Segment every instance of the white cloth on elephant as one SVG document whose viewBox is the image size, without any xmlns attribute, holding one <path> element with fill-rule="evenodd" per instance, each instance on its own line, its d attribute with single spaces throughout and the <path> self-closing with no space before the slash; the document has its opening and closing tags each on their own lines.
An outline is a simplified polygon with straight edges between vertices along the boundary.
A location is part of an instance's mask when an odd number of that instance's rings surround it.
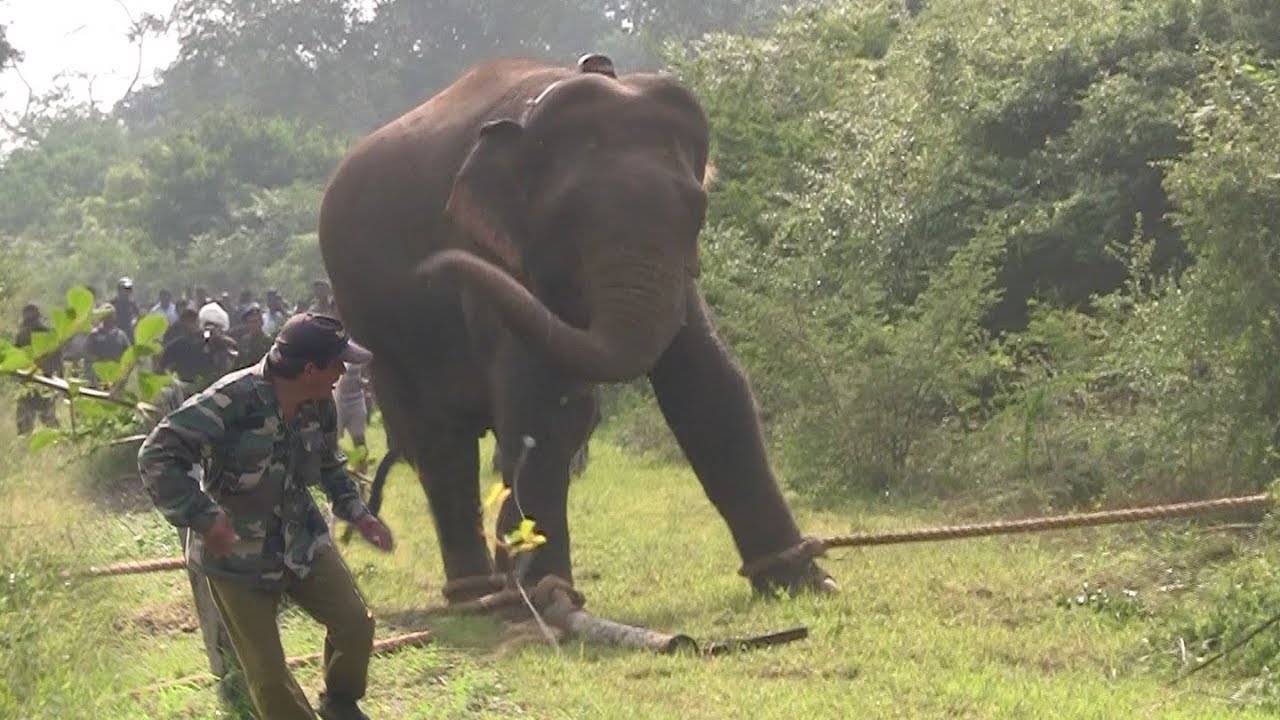
<svg viewBox="0 0 1280 720">
<path fill-rule="evenodd" d="M 333 391 L 337 412 L 337 427 L 339 438 L 348 430 L 355 439 L 364 440 L 367 420 L 367 409 L 364 395 L 363 364 L 346 363 L 345 371 L 340 377 Z"/>
</svg>

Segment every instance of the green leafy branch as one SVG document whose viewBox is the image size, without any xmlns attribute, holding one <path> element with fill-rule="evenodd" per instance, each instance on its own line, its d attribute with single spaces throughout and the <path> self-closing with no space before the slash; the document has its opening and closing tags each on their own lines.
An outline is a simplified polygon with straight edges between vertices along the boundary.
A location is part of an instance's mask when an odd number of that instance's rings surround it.
<svg viewBox="0 0 1280 720">
<path fill-rule="evenodd" d="M 51 329 L 32 332 L 30 344 L 19 346 L 0 340 L 0 375 L 7 375 L 23 383 L 36 385 L 61 392 L 68 400 L 71 416 L 70 429 L 42 428 L 31 435 L 30 446 L 35 451 L 63 439 L 99 438 L 116 433 L 138 416 L 152 422 L 159 411 L 150 402 L 172 382 L 171 375 L 147 371 L 142 365 L 143 359 L 157 355 L 162 349 L 162 339 L 168 325 L 166 318 L 158 313 L 141 317 L 134 329 L 135 340 L 117 361 L 96 361 L 91 366 L 100 386 L 95 388 L 87 379 L 70 374 L 63 377 L 52 377 L 43 373 L 39 367 L 46 359 L 60 351 L 76 336 L 87 332 L 111 310 L 94 308 L 93 295 L 86 287 L 76 286 L 67 290 L 65 306 L 52 309 L 49 314 Z M 96 401 L 88 404 L 76 403 L 82 397 Z"/>
<path fill-rule="evenodd" d="M 534 519 L 526 515 L 519 502 L 518 481 L 530 452 L 536 444 L 532 436 L 522 436 L 521 451 L 511 474 L 511 486 L 507 486 L 501 481 L 492 486 L 486 496 L 484 505 L 489 511 L 511 499 L 520 518 L 515 527 L 499 536 L 496 541 L 497 547 L 506 551 L 513 559 L 515 585 L 543 635 L 558 654 L 560 647 L 553 632 L 534 605 L 521 579 L 529 569 L 536 549 L 547 543 L 547 538 L 538 528 Z"/>
</svg>

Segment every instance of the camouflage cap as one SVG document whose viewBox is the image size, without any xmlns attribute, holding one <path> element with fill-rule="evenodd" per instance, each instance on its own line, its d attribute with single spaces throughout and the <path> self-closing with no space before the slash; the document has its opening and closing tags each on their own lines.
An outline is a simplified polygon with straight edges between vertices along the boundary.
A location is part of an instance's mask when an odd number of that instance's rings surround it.
<svg viewBox="0 0 1280 720">
<path fill-rule="evenodd" d="M 271 352 L 279 357 L 326 363 L 336 358 L 345 362 L 360 364 L 369 362 L 372 358 L 372 353 L 352 340 L 339 320 L 330 316 L 308 312 L 293 315 L 282 326 L 276 336 Z"/>
</svg>

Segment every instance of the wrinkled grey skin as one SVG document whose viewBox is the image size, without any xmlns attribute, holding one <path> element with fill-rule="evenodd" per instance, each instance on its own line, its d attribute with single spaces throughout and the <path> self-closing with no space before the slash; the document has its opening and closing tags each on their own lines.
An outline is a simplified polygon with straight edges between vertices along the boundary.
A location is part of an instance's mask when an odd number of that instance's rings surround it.
<svg viewBox="0 0 1280 720">
<path fill-rule="evenodd" d="M 526 571 L 530 583 L 549 573 L 573 579 L 566 506 L 570 459 L 588 436 L 597 406 L 596 385 L 648 376 L 660 407 L 709 498 L 727 523 L 744 563 L 793 547 L 802 539 L 766 458 L 755 405 L 747 380 L 720 342 L 695 279 L 699 276 L 697 245 L 707 203 L 704 185 L 709 142 L 708 121 L 694 95 L 661 74 L 611 74 L 524 60 L 496 60 L 474 67 L 445 90 L 355 144 L 337 169 L 323 199 L 318 237 L 338 308 L 353 336 L 374 352 L 373 377 L 389 430 L 419 475 L 434 517 L 448 580 L 508 570 L 505 552 L 492 559 L 481 526 L 478 439 L 492 428 L 506 450 L 533 441 L 515 486 L 521 506 L 549 538 Z M 811 559 L 802 559 L 751 578 L 757 591 L 835 588 Z M 511 497 L 500 512 L 497 531 L 511 529 L 519 519 Z M 504 481 L 511 486 L 518 452 L 503 457 Z M 450 595 L 456 602 L 479 591 Z"/>
</svg>

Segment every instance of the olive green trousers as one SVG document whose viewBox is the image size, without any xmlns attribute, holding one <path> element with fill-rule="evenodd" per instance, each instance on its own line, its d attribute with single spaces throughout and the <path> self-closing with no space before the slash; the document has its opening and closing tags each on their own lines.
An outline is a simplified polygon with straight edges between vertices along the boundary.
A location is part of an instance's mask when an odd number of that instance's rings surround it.
<svg viewBox="0 0 1280 720">
<path fill-rule="evenodd" d="M 287 665 L 277 623 L 277 613 L 281 599 L 286 595 L 326 629 L 323 654 L 324 693 L 336 699 L 358 700 L 365 694 L 375 623 L 339 553 L 332 546 L 319 549 L 306 579 L 293 578 L 282 592 L 267 592 L 224 579 L 209 578 L 210 589 L 242 669 L 251 700 L 261 718 L 273 720 L 317 720 L 317 716 Z"/>
</svg>

